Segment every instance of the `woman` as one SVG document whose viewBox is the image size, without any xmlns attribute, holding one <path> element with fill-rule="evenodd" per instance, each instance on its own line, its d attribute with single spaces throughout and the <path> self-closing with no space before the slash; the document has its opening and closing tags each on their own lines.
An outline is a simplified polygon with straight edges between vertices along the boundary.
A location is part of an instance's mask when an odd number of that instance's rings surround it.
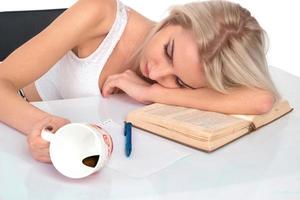
<svg viewBox="0 0 300 200">
<path fill-rule="evenodd" d="M 79 0 L 76 4 L 67 10 L 42 32 L 15 51 L 1 64 L 0 73 L 0 120 L 27 135 L 30 150 L 34 158 L 43 162 L 50 162 L 48 149 L 49 144 L 41 139 L 40 133 L 43 128 L 47 127 L 54 132 L 69 121 L 63 118 L 46 113 L 32 106 L 17 95 L 17 91 L 23 88 L 26 98 L 30 101 L 88 96 L 101 94 L 106 97 L 120 90 L 137 100 L 145 103 L 158 102 L 226 113 L 253 114 L 260 114 L 270 111 L 274 102 L 280 98 L 269 76 L 265 54 L 265 35 L 263 30 L 248 11 L 236 4 L 222 1 L 196 2 L 173 8 L 169 17 L 157 24 L 133 10 L 126 7 L 120 2 L 113 0 Z"/>
</svg>

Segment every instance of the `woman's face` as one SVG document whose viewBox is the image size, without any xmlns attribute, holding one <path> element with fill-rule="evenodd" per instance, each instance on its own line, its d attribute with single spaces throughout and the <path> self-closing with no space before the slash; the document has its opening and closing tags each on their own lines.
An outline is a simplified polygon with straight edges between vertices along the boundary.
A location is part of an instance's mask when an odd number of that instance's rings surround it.
<svg viewBox="0 0 300 200">
<path fill-rule="evenodd" d="M 155 34 L 153 37 L 145 47 L 141 55 L 140 66 L 141 73 L 146 77 L 155 81 L 161 85 L 168 88 L 178 88 L 182 87 L 193 88 L 198 88 L 206 86 L 206 81 L 204 76 L 203 67 L 201 66 L 196 39 L 192 32 L 177 25 L 168 25 Z"/>
</svg>

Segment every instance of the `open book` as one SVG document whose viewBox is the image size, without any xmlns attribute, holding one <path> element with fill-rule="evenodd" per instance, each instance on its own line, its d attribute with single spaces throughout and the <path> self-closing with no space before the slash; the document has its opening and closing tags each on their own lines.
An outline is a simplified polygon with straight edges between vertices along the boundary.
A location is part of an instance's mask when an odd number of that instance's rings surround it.
<svg viewBox="0 0 300 200">
<path fill-rule="evenodd" d="M 255 130 L 260 127 L 269 123 L 292 111 L 292 109 L 287 101 L 281 100 L 272 109 L 271 111 L 266 114 L 260 115 L 229 115 L 213 112 L 203 111 L 196 109 L 167 105 L 156 103 L 140 108 L 129 113 L 126 118 L 126 122 L 131 122 L 134 126 L 178 142 L 189 146 L 209 152 L 214 150 L 242 136 Z"/>
</svg>

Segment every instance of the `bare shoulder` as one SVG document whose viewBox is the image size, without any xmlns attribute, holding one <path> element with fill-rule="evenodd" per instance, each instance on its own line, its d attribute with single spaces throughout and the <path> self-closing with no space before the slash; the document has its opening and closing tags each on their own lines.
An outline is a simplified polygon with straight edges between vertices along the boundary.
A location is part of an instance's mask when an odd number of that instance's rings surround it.
<svg viewBox="0 0 300 200">
<path fill-rule="evenodd" d="M 116 0 L 79 0 L 79 1 L 66 11 L 65 15 L 72 15 L 76 17 L 71 18 L 75 20 L 78 25 L 81 21 L 82 22 L 86 24 L 90 29 L 86 31 L 92 34 L 104 34 L 108 32 L 114 20 L 116 9 Z M 90 36 L 93 37 L 93 35 Z"/>
</svg>

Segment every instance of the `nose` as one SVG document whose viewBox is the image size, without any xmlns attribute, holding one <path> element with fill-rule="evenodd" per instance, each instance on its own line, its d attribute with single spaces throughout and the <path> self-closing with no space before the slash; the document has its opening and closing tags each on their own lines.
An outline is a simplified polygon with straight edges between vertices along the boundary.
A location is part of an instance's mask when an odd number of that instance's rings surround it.
<svg viewBox="0 0 300 200">
<path fill-rule="evenodd" d="M 150 79 L 155 80 L 164 79 L 169 76 L 174 75 L 174 71 L 170 65 L 161 63 L 161 64 L 148 63 L 149 77 Z"/>
</svg>

